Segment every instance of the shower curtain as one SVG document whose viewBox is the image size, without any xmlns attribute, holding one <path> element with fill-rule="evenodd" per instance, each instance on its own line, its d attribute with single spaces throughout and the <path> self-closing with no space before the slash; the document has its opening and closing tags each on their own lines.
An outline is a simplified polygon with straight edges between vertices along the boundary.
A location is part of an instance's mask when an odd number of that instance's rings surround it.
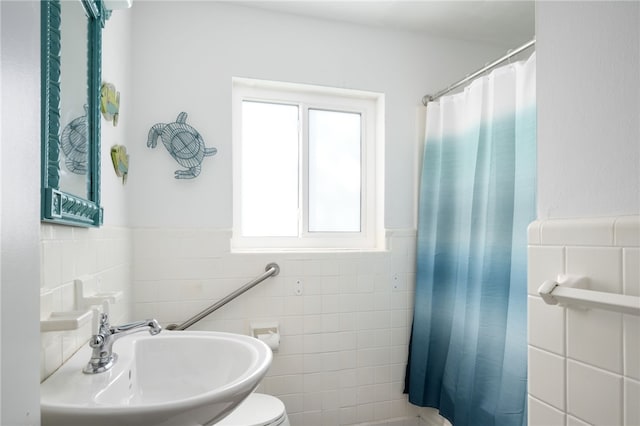
<svg viewBox="0 0 640 426">
<path fill-rule="evenodd" d="M 535 52 L 528 60 L 501 67 L 474 81 L 461 93 L 443 98 L 428 105 L 426 137 L 420 192 L 417 245 L 415 307 L 406 382 L 410 402 L 420 406 L 434 407 L 455 426 L 526 425 L 527 351 L 527 290 L 526 241 L 528 224 L 535 219 L 536 121 L 535 96 Z"/>
</svg>

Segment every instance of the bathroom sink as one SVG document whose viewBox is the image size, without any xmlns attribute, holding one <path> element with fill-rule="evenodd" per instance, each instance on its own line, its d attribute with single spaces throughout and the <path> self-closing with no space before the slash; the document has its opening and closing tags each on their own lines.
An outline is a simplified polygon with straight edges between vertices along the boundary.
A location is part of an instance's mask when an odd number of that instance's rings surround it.
<svg viewBox="0 0 640 426">
<path fill-rule="evenodd" d="M 91 349 L 87 344 L 70 358 L 64 365 L 41 384 L 41 417 L 43 426 L 182 426 L 211 425 L 227 415 L 254 390 L 266 373 L 272 359 L 272 353 L 266 344 L 249 336 L 217 332 L 163 331 L 159 335 L 133 334 L 122 338 L 115 343 L 114 351 L 119 357 L 111 370 L 97 374 L 84 374 L 82 370 L 91 356 Z"/>
</svg>

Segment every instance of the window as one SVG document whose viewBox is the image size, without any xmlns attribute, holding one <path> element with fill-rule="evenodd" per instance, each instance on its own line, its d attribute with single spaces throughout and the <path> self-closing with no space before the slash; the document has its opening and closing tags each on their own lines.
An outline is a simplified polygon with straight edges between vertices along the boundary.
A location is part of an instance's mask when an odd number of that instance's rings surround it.
<svg viewBox="0 0 640 426">
<path fill-rule="evenodd" d="M 233 249 L 376 249 L 381 236 L 382 212 L 382 198 L 378 193 L 382 184 L 383 95 L 375 93 L 304 85 L 233 78 L 233 140 L 234 224 L 232 244 Z"/>
</svg>

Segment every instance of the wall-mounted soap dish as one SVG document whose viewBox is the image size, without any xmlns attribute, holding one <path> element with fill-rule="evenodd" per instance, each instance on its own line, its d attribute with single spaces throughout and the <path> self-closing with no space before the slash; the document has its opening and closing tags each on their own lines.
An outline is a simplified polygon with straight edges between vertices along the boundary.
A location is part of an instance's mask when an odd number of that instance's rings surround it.
<svg viewBox="0 0 640 426">
<path fill-rule="evenodd" d="M 72 330 L 78 329 L 89 322 L 93 315 L 92 311 L 88 310 L 86 311 L 53 312 L 52 312 L 46 320 L 40 320 L 40 330 L 43 332 Z"/>
<path fill-rule="evenodd" d="M 111 292 L 105 292 L 101 291 L 97 278 L 91 275 L 84 275 L 74 280 L 76 302 L 76 306 L 81 309 L 87 309 L 95 305 L 102 305 L 102 303 L 106 301 L 112 304 L 122 299 L 123 295 L 123 291 Z"/>
</svg>

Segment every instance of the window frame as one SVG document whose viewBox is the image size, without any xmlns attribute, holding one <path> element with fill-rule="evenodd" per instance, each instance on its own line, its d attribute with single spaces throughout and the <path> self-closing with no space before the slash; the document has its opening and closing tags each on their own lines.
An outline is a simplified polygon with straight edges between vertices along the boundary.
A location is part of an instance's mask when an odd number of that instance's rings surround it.
<svg viewBox="0 0 640 426">
<path fill-rule="evenodd" d="M 233 77 L 232 82 L 233 200 L 233 224 L 231 246 L 232 251 L 307 250 L 381 250 L 383 243 L 383 181 L 384 94 L 378 93 L 293 83 L 288 83 Z M 242 236 L 242 202 L 241 185 L 243 172 L 242 167 L 242 106 L 244 101 L 272 103 L 298 106 L 298 158 L 298 235 L 294 237 L 258 236 Z M 360 114 L 361 123 L 360 220 L 360 232 L 309 232 L 309 126 L 308 113 L 310 109 Z"/>
</svg>

